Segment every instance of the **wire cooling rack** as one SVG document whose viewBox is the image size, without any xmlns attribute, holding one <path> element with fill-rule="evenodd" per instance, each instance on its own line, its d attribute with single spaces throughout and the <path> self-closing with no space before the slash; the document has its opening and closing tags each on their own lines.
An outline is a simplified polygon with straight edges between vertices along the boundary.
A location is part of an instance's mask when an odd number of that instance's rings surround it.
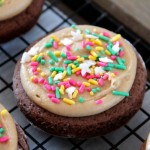
<svg viewBox="0 0 150 150">
<path fill-rule="evenodd" d="M 16 105 L 16 100 L 13 94 L 12 87 L 12 78 L 16 62 L 23 52 L 26 47 L 32 42 L 50 32 L 63 27 L 69 26 L 73 23 L 84 24 L 90 24 L 100 26 L 121 34 L 121 35 L 127 39 L 136 47 L 138 51 L 142 56 L 146 65 L 148 72 L 150 68 L 150 46 L 139 37 L 128 29 L 122 24 L 116 20 L 106 12 L 100 8 L 92 1 L 86 0 L 75 0 L 77 1 L 69 0 L 64 0 L 60 1 L 56 0 L 51 1 L 51 3 L 45 1 L 42 13 L 36 25 L 27 33 L 15 39 L 4 44 L 0 44 L 0 101 L 10 112 L 14 118 L 23 128 L 28 138 L 29 145 L 31 150 L 139 150 L 141 145 L 147 137 L 148 133 L 150 130 L 150 83 L 148 80 L 146 85 L 144 102 L 141 108 L 135 116 L 131 119 L 129 123 L 115 131 L 111 133 L 104 136 L 90 139 L 70 139 L 60 138 L 49 135 L 33 126 L 32 126 L 20 111 Z"/>
</svg>

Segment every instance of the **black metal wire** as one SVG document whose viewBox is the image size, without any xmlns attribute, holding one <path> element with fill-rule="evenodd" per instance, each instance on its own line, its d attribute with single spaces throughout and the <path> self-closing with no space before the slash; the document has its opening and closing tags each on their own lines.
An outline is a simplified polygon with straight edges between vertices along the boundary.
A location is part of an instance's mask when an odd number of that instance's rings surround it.
<svg viewBox="0 0 150 150">
<path fill-rule="evenodd" d="M 137 50 L 142 56 L 146 65 L 147 69 L 150 69 L 150 45 L 145 42 L 142 38 L 138 36 L 127 28 L 121 23 L 115 19 L 110 15 L 102 9 L 96 5 L 93 1 L 87 0 L 75 0 L 77 1 L 69 0 L 52 0 L 50 6 L 47 0 L 45 3 L 46 9 L 41 13 L 45 13 L 48 10 L 50 10 L 62 19 L 62 22 L 53 28 L 50 32 L 55 30 L 65 23 L 70 24 L 71 24 L 69 20 L 70 19 L 74 19 L 75 15 L 81 17 L 90 24 L 107 28 L 108 29 L 118 33 L 121 33 L 121 35 L 130 41 L 137 49 Z M 144 113 L 148 118 L 145 120 L 134 129 L 132 129 L 127 125 L 124 126 L 129 132 L 126 136 L 121 139 L 115 144 L 114 144 L 104 136 L 100 137 L 111 147 L 110 150 L 119 150 L 118 146 L 122 143 L 128 138 L 132 135 L 136 136 L 139 140 L 143 142 L 145 140 L 135 132 L 150 120 L 150 114 L 142 108 L 141 109 L 142 113 Z M 43 149 L 41 150 L 46 150 L 46 149 L 43 145 L 52 139 L 53 139 L 53 136 L 50 136 L 40 143 L 34 137 L 34 135 L 31 135 L 27 130 L 27 129 L 32 126 L 29 124 L 23 128 L 28 137 L 37 145 L 34 149 L 34 150 Z M 0 60 L 0 67 L 2 67 L 7 63 L 11 61 L 15 63 L 17 62 L 16 59 L 19 55 L 23 53 L 24 49 L 12 56 L 0 45 L 0 52 L 7 56 L 8 58 L 2 62 Z M 53 8 L 56 7 L 61 3 L 67 6 L 72 10 L 70 14 L 69 15 L 66 11 L 67 17 L 64 17 Z M 72 146 L 71 150 L 82 150 L 84 149 L 80 146 L 88 140 L 86 139 L 81 140 L 77 143 L 72 139 L 68 139 L 68 140 L 72 145 Z M 0 90 L 0 94 L 8 88 L 12 90 L 12 83 L 13 82 L 9 83 L 0 75 L 0 80 L 5 86 L 1 89 Z M 30 44 L 23 36 L 19 36 L 20 40 L 26 44 L 26 46 L 30 45 Z M 48 31 L 38 23 L 36 25 L 43 31 L 44 31 L 47 35 Z M 150 90 L 150 84 L 148 80 L 146 86 L 146 91 Z M 17 109 L 17 106 L 14 106 L 9 112 L 11 113 Z M 76 22 L 79 23 L 80 25 L 80 22 Z"/>
</svg>

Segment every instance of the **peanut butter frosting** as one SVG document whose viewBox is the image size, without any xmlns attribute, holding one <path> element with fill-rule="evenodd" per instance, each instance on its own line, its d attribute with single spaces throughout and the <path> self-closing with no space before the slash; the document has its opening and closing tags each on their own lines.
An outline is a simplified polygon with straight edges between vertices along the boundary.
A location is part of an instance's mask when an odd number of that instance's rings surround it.
<svg viewBox="0 0 150 150">
<path fill-rule="evenodd" d="M 125 96 L 128 96 L 136 75 L 137 59 L 133 46 L 119 34 L 116 34 L 103 28 L 87 25 L 80 25 L 78 26 L 74 25 L 72 26 L 55 32 L 47 36 L 32 46 L 28 52 L 24 52 L 21 61 L 21 67 L 20 74 L 22 86 L 31 100 L 41 107 L 51 112 L 62 116 L 75 117 L 80 117 L 94 115 L 105 111 L 111 108 L 123 100 Z"/>
<path fill-rule="evenodd" d="M 0 0 L 0 21 L 3 21 L 11 18 L 21 13 L 22 12 L 31 4 L 32 0 Z"/>
<path fill-rule="evenodd" d="M 144 150 L 150 150 L 150 135 L 149 133 L 146 143 L 146 149 Z"/>
<path fill-rule="evenodd" d="M 17 133 L 16 126 L 13 119 L 12 118 L 8 111 L 0 104 L 0 150 L 17 150 L 18 148 L 18 138 Z"/>
</svg>

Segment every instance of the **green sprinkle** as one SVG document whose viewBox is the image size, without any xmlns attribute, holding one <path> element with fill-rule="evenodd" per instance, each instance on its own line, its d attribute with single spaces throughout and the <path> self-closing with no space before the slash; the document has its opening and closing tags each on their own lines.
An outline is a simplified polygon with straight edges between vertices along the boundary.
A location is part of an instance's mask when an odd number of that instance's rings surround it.
<svg viewBox="0 0 150 150">
<path fill-rule="evenodd" d="M 63 72 L 64 70 L 64 68 L 60 67 L 55 67 L 55 71 L 59 72 L 57 71 L 59 71 Z"/>
<path fill-rule="evenodd" d="M 92 49 L 90 45 L 87 45 L 86 48 L 86 50 L 91 50 Z"/>
<path fill-rule="evenodd" d="M 4 129 L 2 128 L 0 128 L 0 133 L 3 133 L 4 131 Z"/>
<path fill-rule="evenodd" d="M 111 47 L 112 46 L 107 46 L 108 51 L 113 55 L 117 54 L 115 52 Z"/>
<path fill-rule="evenodd" d="M 42 56 L 38 56 L 37 61 L 40 62 L 41 62 L 42 58 Z"/>
<path fill-rule="evenodd" d="M 82 55 L 83 58 L 88 58 L 88 56 L 86 55 Z"/>
<path fill-rule="evenodd" d="M 67 75 L 71 76 L 70 75 L 72 74 L 71 67 L 69 65 L 67 68 Z"/>
<path fill-rule="evenodd" d="M 45 46 L 45 48 L 48 48 L 52 47 L 53 44 L 51 43 L 46 43 Z"/>
<path fill-rule="evenodd" d="M 54 81 L 54 85 L 55 83 L 56 85 L 61 81 Z"/>
<path fill-rule="evenodd" d="M 126 66 L 122 65 L 114 64 L 114 68 L 124 70 L 126 69 Z"/>
<path fill-rule="evenodd" d="M 73 24 L 70 26 L 74 29 L 76 29 L 76 24 Z"/>
<path fill-rule="evenodd" d="M 72 63 L 77 64 L 79 63 L 79 62 L 77 60 Z"/>
<path fill-rule="evenodd" d="M 78 66 L 79 68 L 79 64 L 75 64 L 77 68 Z"/>
<path fill-rule="evenodd" d="M 51 76 L 49 76 L 48 78 L 48 82 L 51 86 L 53 84 L 53 80 Z"/>
<path fill-rule="evenodd" d="M 100 92 L 102 90 L 98 87 L 96 88 L 97 92 Z"/>
<path fill-rule="evenodd" d="M 98 37 L 98 34 L 94 33 L 91 35 Z"/>
<path fill-rule="evenodd" d="M 108 44 L 111 48 L 113 45 L 113 43 L 109 41 Z"/>
<path fill-rule="evenodd" d="M 52 66 L 55 62 L 54 60 L 50 60 L 49 62 Z"/>
<path fill-rule="evenodd" d="M 129 93 L 127 92 L 125 92 L 113 90 L 112 93 L 112 94 L 122 96 L 129 96 Z"/>
<path fill-rule="evenodd" d="M 62 73 L 62 71 L 58 71 L 58 73 Z"/>
<path fill-rule="evenodd" d="M 117 61 L 119 65 L 124 65 L 124 63 L 123 63 L 121 58 L 119 57 L 117 57 Z"/>
<path fill-rule="evenodd" d="M 125 59 L 121 58 L 123 59 L 121 59 L 123 63 L 125 63 Z"/>
<path fill-rule="evenodd" d="M 92 90 L 93 93 L 96 93 L 97 91 L 96 87 L 95 89 L 94 87 Z"/>
<path fill-rule="evenodd" d="M 50 72 L 52 72 L 56 70 L 54 69 L 56 68 L 52 67 L 50 68 Z"/>
<path fill-rule="evenodd" d="M 104 67 L 102 68 L 106 71 L 111 71 L 113 69 L 110 67 Z"/>
<path fill-rule="evenodd" d="M 48 55 L 56 62 L 58 62 L 58 58 L 50 51 L 48 51 Z"/>
<path fill-rule="evenodd" d="M 78 51 L 81 49 L 79 48 L 74 49 L 77 51 Z"/>
<path fill-rule="evenodd" d="M 65 59 L 64 64 L 68 64 L 72 63 L 72 60 L 66 60 Z"/>
<path fill-rule="evenodd" d="M 84 98 L 83 97 L 79 97 L 79 102 L 82 103 L 84 102 Z"/>
<path fill-rule="evenodd" d="M 110 41 L 109 40 L 109 38 L 105 36 L 101 35 L 99 35 L 98 38 L 106 42 Z"/>
<path fill-rule="evenodd" d="M 49 42 L 50 43 L 52 43 L 53 45 L 54 39 L 51 38 Z"/>
<path fill-rule="evenodd" d="M 58 98 L 60 98 L 60 94 L 59 89 L 57 86 L 55 92 L 56 98 L 60 99 Z"/>
<path fill-rule="evenodd" d="M 114 64 L 112 63 L 108 63 L 108 65 L 106 66 L 110 67 L 114 67 Z"/>
<path fill-rule="evenodd" d="M 67 57 L 65 53 L 61 53 L 61 57 L 64 58 L 66 58 Z"/>
<path fill-rule="evenodd" d="M 40 63 L 43 65 L 45 64 L 45 60 L 43 58 Z"/>
<path fill-rule="evenodd" d="M 88 29 L 87 29 L 84 31 L 88 34 L 90 34 L 92 32 Z"/>
<path fill-rule="evenodd" d="M 104 49 L 103 51 L 102 49 L 101 54 L 103 54 L 104 56 L 105 52 Z"/>
</svg>

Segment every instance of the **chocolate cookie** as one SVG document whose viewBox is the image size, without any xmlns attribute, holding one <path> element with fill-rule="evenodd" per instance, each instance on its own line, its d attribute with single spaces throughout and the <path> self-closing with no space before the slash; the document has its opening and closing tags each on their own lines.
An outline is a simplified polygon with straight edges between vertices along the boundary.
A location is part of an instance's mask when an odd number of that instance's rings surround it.
<svg viewBox="0 0 150 150">
<path fill-rule="evenodd" d="M 18 149 L 21 150 L 29 150 L 29 146 L 28 145 L 26 136 L 24 132 L 21 127 L 17 124 L 16 123 L 16 127 L 18 135 Z"/>
<path fill-rule="evenodd" d="M 26 32 L 34 26 L 41 12 L 44 1 L 45 0 L 33 0 L 29 7 L 19 14 L 15 16 L 12 18 L 0 21 L 0 43 L 6 42 Z"/>
<path fill-rule="evenodd" d="M 143 99 L 145 89 L 146 77 L 146 70 L 144 64 L 143 66 L 143 61 L 139 55 L 138 53 L 137 55 L 137 68 L 135 80 L 129 93 L 130 95 L 129 97 L 125 97 L 122 101 L 113 107 L 106 111 L 95 115 L 82 117 L 68 117 L 57 115 L 46 110 L 40 107 L 31 100 L 30 99 L 23 88 L 22 85 L 20 77 L 20 59 L 18 62 L 14 73 L 13 80 L 13 85 L 14 93 L 18 101 L 18 105 L 20 109 L 31 122 L 36 126 L 49 133 L 53 135 L 66 137 L 73 138 L 88 138 L 106 134 L 126 124 L 135 113 L 140 109 Z M 25 50 L 28 51 L 37 41 Z"/>
</svg>

